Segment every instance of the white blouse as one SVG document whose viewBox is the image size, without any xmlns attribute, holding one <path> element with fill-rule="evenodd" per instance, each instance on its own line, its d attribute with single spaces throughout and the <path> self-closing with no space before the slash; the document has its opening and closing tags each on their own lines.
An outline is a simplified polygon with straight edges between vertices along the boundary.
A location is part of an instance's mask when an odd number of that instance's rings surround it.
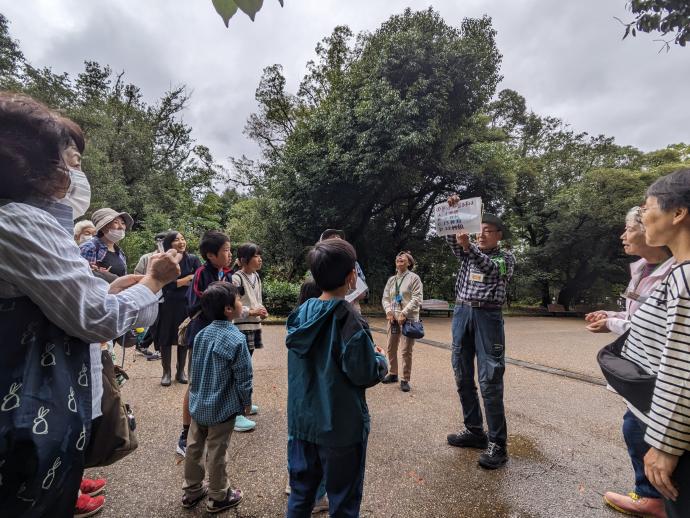
<svg viewBox="0 0 690 518">
<path fill-rule="evenodd" d="M 36 304 L 50 321 L 70 335 L 90 343 L 98 343 L 116 338 L 137 327 L 146 327 L 154 323 L 157 315 L 159 294 L 153 294 L 147 286 L 136 285 L 114 295 L 108 293 L 109 285 L 105 280 L 94 277 L 88 264 L 81 256 L 78 247 L 72 238 L 51 214 L 27 204 L 11 202 L 0 206 L 0 299 L 27 296 Z M 100 347 L 91 351 L 92 362 L 94 417 L 100 414 L 100 394 L 102 390 L 102 380 L 100 373 Z M 95 357 L 98 357 L 98 369 L 93 369 Z"/>
</svg>

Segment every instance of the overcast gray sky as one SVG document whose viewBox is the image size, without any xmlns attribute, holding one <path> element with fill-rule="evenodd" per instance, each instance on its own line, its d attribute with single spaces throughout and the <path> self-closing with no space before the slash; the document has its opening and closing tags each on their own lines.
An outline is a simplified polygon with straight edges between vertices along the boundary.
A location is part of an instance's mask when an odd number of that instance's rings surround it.
<svg viewBox="0 0 690 518">
<path fill-rule="evenodd" d="M 31 63 L 75 76 L 83 69 L 83 60 L 94 60 L 125 73 L 126 79 L 140 87 L 147 101 L 154 101 L 168 88 L 185 83 L 194 94 L 184 118 L 193 127 L 195 140 L 209 146 L 218 160 L 243 154 L 255 159 L 259 151 L 242 133 L 246 118 L 255 110 L 254 92 L 264 66 L 282 63 L 290 91 L 295 91 L 318 41 L 329 34 L 336 25 L 345 24 L 355 31 L 373 30 L 393 14 L 402 12 L 407 6 L 417 10 L 433 5 L 450 25 L 459 26 L 463 17 L 492 16 L 498 44 L 503 55 L 501 88 L 513 88 L 523 95 L 534 112 L 560 117 L 578 131 L 614 136 L 617 142 L 650 151 L 680 141 L 690 142 L 688 88 L 690 84 L 690 48 L 672 47 L 670 52 L 659 53 L 660 43 L 651 41 L 659 36 L 644 35 L 621 41 L 622 27 L 613 17 L 630 18 L 624 9 L 625 0 L 433 0 L 286 0 L 282 9 L 277 0 L 266 0 L 254 23 L 238 11 L 227 29 L 208 0 L 0 0 L 0 11 L 10 19 L 10 30 Z"/>
</svg>

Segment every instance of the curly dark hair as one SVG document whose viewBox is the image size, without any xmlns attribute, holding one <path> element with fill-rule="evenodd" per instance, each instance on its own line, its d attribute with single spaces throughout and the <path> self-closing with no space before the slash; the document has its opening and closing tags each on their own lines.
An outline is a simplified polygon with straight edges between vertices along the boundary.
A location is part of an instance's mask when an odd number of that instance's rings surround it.
<svg viewBox="0 0 690 518">
<path fill-rule="evenodd" d="M 70 144 L 70 135 L 68 129 L 61 123 L 57 114 L 44 105 L 28 96 L 9 92 L 0 92 L 0 198 L 16 201 L 23 201 L 32 196 L 48 198 L 69 186 L 68 170 L 61 159 L 61 153 Z"/>
</svg>

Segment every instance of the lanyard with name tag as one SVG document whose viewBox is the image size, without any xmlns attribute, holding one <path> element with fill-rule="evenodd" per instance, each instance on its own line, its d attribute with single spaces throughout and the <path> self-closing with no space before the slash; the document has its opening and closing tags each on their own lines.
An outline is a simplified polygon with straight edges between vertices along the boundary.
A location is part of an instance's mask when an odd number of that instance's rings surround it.
<svg viewBox="0 0 690 518">
<path fill-rule="evenodd" d="M 474 282 L 478 282 L 483 283 L 485 282 L 485 274 L 476 272 L 470 272 L 470 280 Z"/>
</svg>

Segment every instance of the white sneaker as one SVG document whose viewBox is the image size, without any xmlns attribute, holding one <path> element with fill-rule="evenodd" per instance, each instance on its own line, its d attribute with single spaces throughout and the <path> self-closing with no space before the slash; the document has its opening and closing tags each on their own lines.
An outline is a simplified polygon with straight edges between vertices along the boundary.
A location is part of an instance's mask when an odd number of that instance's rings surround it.
<svg viewBox="0 0 690 518">
<path fill-rule="evenodd" d="M 256 427 L 256 423 L 248 419 L 242 415 L 238 415 L 235 420 L 234 431 L 237 432 L 247 432 L 252 430 Z"/>
<path fill-rule="evenodd" d="M 328 511 L 329 509 L 329 501 L 327 496 L 326 494 L 323 498 L 316 502 L 312 511 L 312 514 L 316 514 L 324 511 Z"/>
</svg>

